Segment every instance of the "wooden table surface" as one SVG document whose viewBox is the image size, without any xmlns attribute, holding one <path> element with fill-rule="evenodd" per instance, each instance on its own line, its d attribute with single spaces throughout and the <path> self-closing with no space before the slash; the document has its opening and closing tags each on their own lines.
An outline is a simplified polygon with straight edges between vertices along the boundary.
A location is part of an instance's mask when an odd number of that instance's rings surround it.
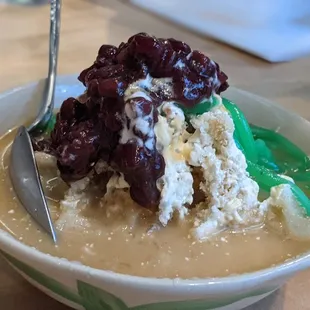
<svg viewBox="0 0 310 310">
<path fill-rule="evenodd" d="M 289 108 L 310 119 L 310 57 L 283 64 L 270 64 L 239 51 L 204 37 L 200 37 L 175 25 L 171 24 L 128 5 L 115 0 L 99 0 L 95 1 L 77 0 L 64 0 L 62 16 L 62 30 L 60 46 L 59 74 L 75 73 L 91 64 L 100 45 L 104 43 L 118 44 L 133 34 L 141 31 L 164 37 L 174 37 L 186 41 L 193 47 L 209 54 L 215 60 L 220 63 L 224 71 L 228 74 L 230 83 L 236 86 L 261 95 L 277 102 Z M 24 7 L 9 5 L 0 5 L 0 91 L 33 81 L 45 76 L 47 68 L 48 35 L 49 23 L 49 6 L 33 7 Z M 5 305 L 5 310 L 39 310 L 44 309 L 63 310 L 68 309 L 33 288 L 10 269 L 5 262 L 0 260 L 0 303 Z M 283 289 L 247 310 L 297 310 L 310 309 L 310 271 L 298 275 L 290 281 Z"/>
</svg>

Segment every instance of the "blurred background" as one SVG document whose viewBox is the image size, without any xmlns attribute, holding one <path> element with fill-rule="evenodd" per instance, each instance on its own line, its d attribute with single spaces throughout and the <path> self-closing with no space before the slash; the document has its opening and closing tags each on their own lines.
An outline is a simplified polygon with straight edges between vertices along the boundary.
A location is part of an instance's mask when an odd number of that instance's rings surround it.
<svg viewBox="0 0 310 310">
<path fill-rule="evenodd" d="M 195 49 L 199 49 L 217 61 L 228 75 L 231 84 L 280 102 L 302 114 L 303 100 L 310 97 L 310 59 L 310 0 L 193 0 L 189 1 L 179 0 L 63 0 L 62 23 L 61 28 L 59 74 L 77 73 L 92 63 L 100 45 L 106 43 L 117 45 L 135 33 L 143 31 L 162 37 L 174 37 L 187 42 Z M 0 0 L 0 59 L 1 65 L 0 90 L 8 88 L 41 78 L 46 75 L 49 22 L 49 0 Z"/>
<path fill-rule="evenodd" d="M 139 0 L 129 0 L 130 2 L 167 18 L 192 29 L 202 34 L 207 35 L 242 49 L 266 60 L 272 62 L 287 61 L 304 55 L 310 53 L 310 1 L 304 0 L 258 0 L 254 1 L 242 0 L 195 0 L 191 1 L 169 0 L 157 0 L 153 1 Z"/>
<path fill-rule="evenodd" d="M 124 1 L 142 8 L 195 31 L 201 34 L 209 36 L 246 51 L 271 62 L 288 61 L 306 55 L 310 53 L 310 0 L 258 0 L 254 1 L 242 0 L 194 0 L 190 1 L 176 0 L 126 0 Z M 9 4 L 17 4 L 40 5 L 48 3 L 48 0 L 0 0 Z M 95 0 L 99 4 L 104 4 L 104 0 Z"/>
</svg>

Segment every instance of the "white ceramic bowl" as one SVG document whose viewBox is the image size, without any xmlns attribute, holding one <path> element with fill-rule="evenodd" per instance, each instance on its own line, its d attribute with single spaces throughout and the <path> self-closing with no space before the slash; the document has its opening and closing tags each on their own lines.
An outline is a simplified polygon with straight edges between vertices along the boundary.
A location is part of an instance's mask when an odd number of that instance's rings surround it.
<svg viewBox="0 0 310 310">
<path fill-rule="evenodd" d="M 3 255 L 15 269 L 31 283 L 47 294 L 61 302 L 76 309 L 95 310 L 189 310 L 202 310 L 209 309 L 226 310 L 241 309 L 263 298 L 284 284 L 286 280 L 297 272 L 310 266 L 310 252 L 305 254 L 298 258 L 278 266 L 251 273 L 221 278 L 195 279 L 184 280 L 178 279 L 162 279 L 135 277 L 92 268 L 42 253 L 16 240 L 6 232 L 0 230 L 0 248 Z M 236 103 L 242 108 L 250 122 L 272 129 L 280 128 L 280 132 L 310 153 L 310 143 L 306 143 L 310 130 L 310 123 L 303 119 L 263 99 L 240 90 L 231 88 L 224 95 Z M 0 95 L 0 133 L 4 133 L 8 129 L 21 123 L 27 116 L 35 114 L 35 105 L 38 89 L 42 87 L 42 83 L 36 83 L 12 90 Z M 75 76 L 58 77 L 55 100 L 58 107 L 66 97 L 79 95 L 83 90 L 83 86 L 77 81 Z"/>
</svg>

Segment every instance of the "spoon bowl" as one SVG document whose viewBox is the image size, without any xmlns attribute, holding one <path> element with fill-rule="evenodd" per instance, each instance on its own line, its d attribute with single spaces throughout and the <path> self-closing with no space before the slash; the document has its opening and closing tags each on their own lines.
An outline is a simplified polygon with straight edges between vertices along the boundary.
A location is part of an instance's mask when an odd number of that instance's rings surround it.
<svg viewBox="0 0 310 310">
<path fill-rule="evenodd" d="M 51 218 L 48 206 L 44 194 L 35 158 L 34 152 L 32 147 L 28 146 L 32 144 L 30 136 L 27 130 L 24 126 L 21 126 L 18 131 L 12 146 L 9 171 L 13 187 L 20 200 L 27 211 L 37 223 L 47 231 L 52 237 L 54 242 L 56 242 L 56 233 Z M 23 154 L 22 161 L 20 154 Z"/>
</svg>

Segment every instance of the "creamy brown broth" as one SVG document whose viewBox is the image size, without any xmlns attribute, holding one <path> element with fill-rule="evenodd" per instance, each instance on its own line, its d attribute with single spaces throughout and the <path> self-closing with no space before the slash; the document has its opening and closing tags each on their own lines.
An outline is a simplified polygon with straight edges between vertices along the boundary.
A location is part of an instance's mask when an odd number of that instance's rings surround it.
<svg viewBox="0 0 310 310">
<path fill-rule="evenodd" d="M 209 241 L 197 242 L 188 236 L 189 225 L 175 222 L 160 230 L 155 229 L 148 233 L 154 218 L 152 214 L 127 200 L 128 195 L 124 194 L 119 199 L 121 210 L 113 209 L 112 213 L 101 207 L 95 202 L 90 206 L 86 207 L 78 216 L 71 216 L 70 221 L 73 225 L 58 226 L 59 241 L 56 247 L 48 236 L 32 221 L 18 202 L 11 187 L 8 172 L 8 160 L 9 148 L 15 133 L 11 132 L 1 138 L 0 144 L 2 163 L 0 173 L 0 228 L 7 231 L 26 244 L 34 247 L 43 252 L 85 264 L 96 268 L 116 271 L 121 273 L 141 276 L 162 277 L 180 277 L 184 278 L 201 277 L 215 277 L 258 270 L 284 261 L 310 249 L 310 242 L 305 242 L 289 239 L 281 229 L 281 223 L 279 218 L 270 225 L 236 233 L 230 232 L 223 232 Z M 61 214 L 59 203 L 67 187 L 57 176 L 56 168 L 41 169 L 42 179 L 49 201 L 52 217 L 57 220 Z"/>
</svg>

